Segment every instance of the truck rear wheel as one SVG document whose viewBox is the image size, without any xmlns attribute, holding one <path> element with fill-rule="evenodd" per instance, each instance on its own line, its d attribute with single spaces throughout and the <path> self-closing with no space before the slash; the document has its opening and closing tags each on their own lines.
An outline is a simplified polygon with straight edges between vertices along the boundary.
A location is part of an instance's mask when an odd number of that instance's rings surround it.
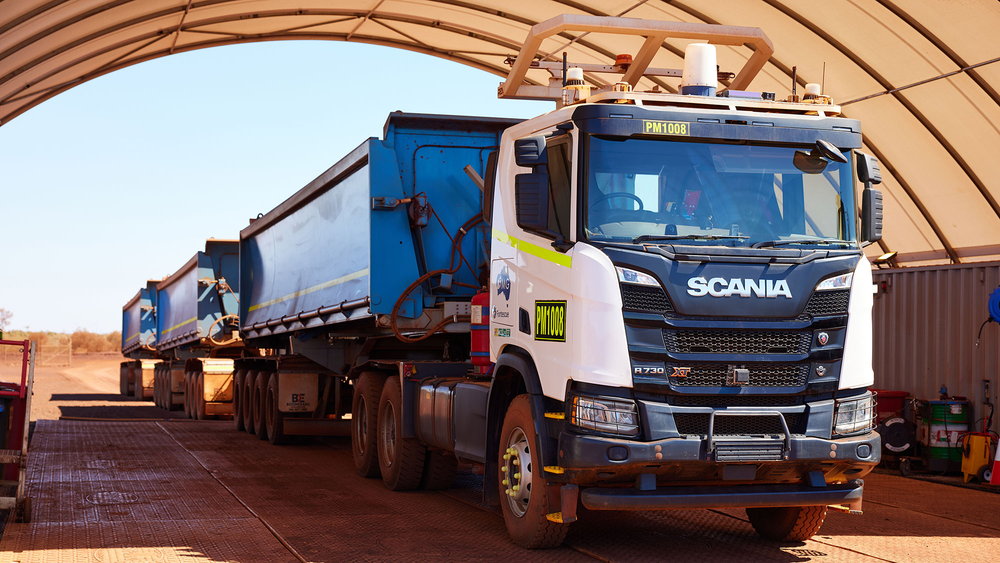
<svg viewBox="0 0 1000 563">
<path fill-rule="evenodd" d="M 258 438 L 263 440 L 267 439 L 267 430 L 265 416 L 265 405 L 267 385 L 269 373 L 265 371 L 260 371 L 254 381 L 252 396 L 253 417 L 255 422 L 254 433 Z"/>
<path fill-rule="evenodd" d="M 752 526 L 759 535 L 765 538 L 777 541 L 806 541 L 819 532 L 827 513 L 827 506 L 807 506 L 803 507 L 787 507 L 747 508 L 746 512 Z"/>
<path fill-rule="evenodd" d="M 240 408 L 241 402 L 241 394 L 243 387 L 246 370 L 240 369 L 234 373 L 233 382 L 233 423 L 236 431 L 240 431 L 244 430 L 244 422 Z"/>
<path fill-rule="evenodd" d="M 253 390 L 258 372 L 255 370 L 249 370 L 245 373 L 241 390 L 242 412 L 244 430 L 250 434 L 255 434 L 254 426 L 253 407 Z"/>
<path fill-rule="evenodd" d="M 454 455 L 449 452 L 431 450 L 427 450 L 422 487 L 428 490 L 442 490 L 450 488 L 453 484 L 457 471 L 458 462 Z"/>
<path fill-rule="evenodd" d="M 355 383 L 352 399 L 352 416 L 351 420 L 352 444 L 352 455 L 356 471 L 362 477 L 371 478 L 379 476 L 379 467 L 377 453 L 377 441 L 376 436 L 378 405 L 382 390 L 382 376 L 375 372 L 363 372 Z"/>
<path fill-rule="evenodd" d="M 558 487 L 547 485 L 540 452 L 536 451 L 537 438 L 532 418 L 529 395 L 523 394 L 514 398 L 505 415 L 499 446 L 497 465 L 499 473 L 497 479 L 499 491 L 501 510 L 508 533 L 514 543 L 526 548 L 548 548 L 560 546 L 569 530 L 569 525 L 549 521 L 545 515 L 559 511 L 559 498 Z"/>
<path fill-rule="evenodd" d="M 377 430 L 377 446 L 379 466 L 383 482 L 388 489 L 395 491 L 413 490 L 420 486 L 423 478 L 426 449 L 417 439 L 402 437 L 402 397 L 399 377 L 391 376 L 385 380 L 379 403 Z"/>
<path fill-rule="evenodd" d="M 279 410 L 278 399 L 278 373 L 272 373 L 268 379 L 265 397 L 265 410 L 264 414 L 266 430 L 268 439 L 271 444 L 278 445 L 287 443 L 287 438 L 283 432 L 283 422 L 285 415 Z"/>
</svg>

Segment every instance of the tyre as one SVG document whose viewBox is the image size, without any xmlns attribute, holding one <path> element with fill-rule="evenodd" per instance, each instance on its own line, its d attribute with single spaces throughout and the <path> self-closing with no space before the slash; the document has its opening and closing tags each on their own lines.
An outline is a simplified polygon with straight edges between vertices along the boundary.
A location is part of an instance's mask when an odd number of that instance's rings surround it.
<svg viewBox="0 0 1000 563">
<path fill-rule="evenodd" d="M 356 471 L 362 477 L 370 478 L 379 477 L 376 434 L 378 405 L 382 390 L 383 377 L 376 372 L 363 372 L 355 382 L 352 400 L 351 438 L 352 446 L 352 455 Z"/>
<path fill-rule="evenodd" d="M 254 424 L 255 424 L 253 404 L 253 390 L 258 371 L 248 370 L 245 374 L 241 391 L 242 413 L 244 430 L 250 434 L 255 434 Z"/>
<path fill-rule="evenodd" d="M 980 482 L 986 484 L 990 482 L 992 475 L 992 466 L 989 464 L 981 466 L 977 473 L 977 477 Z"/>
<path fill-rule="evenodd" d="M 417 439 L 402 437 L 402 397 L 399 377 L 390 376 L 385 381 L 379 402 L 377 429 L 377 446 L 379 467 L 383 482 L 388 489 L 395 491 L 413 490 L 420 487 L 423 478 L 426 449 Z"/>
<path fill-rule="evenodd" d="M 912 472 L 912 466 L 910 458 L 901 458 L 899 461 L 899 471 L 902 477 L 908 477 Z"/>
<path fill-rule="evenodd" d="M 560 511 L 558 489 L 555 485 L 547 485 L 540 453 L 535 451 L 537 442 L 528 395 L 523 394 L 514 398 L 505 415 L 497 456 L 499 495 L 502 515 L 509 535 L 513 542 L 525 548 L 548 548 L 560 546 L 569 530 L 569 525 L 549 521 L 545 515 Z"/>
<path fill-rule="evenodd" d="M 238 431 L 244 431 L 244 422 L 240 408 L 241 402 L 241 394 L 243 386 L 243 380 L 247 370 L 238 369 L 234 374 L 233 381 L 233 420 L 234 428 Z"/>
<path fill-rule="evenodd" d="M 183 381 L 183 401 L 182 399 L 183 413 L 185 418 L 192 418 L 190 406 L 190 398 L 191 394 L 190 389 L 190 372 L 185 371 Z"/>
<path fill-rule="evenodd" d="M 204 372 L 194 372 L 193 385 L 192 405 L 195 419 L 200 420 L 206 420 L 206 408 L 204 396 Z"/>
<path fill-rule="evenodd" d="M 808 506 L 798 507 L 747 508 L 746 512 L 752 526 L 759 535 L 767 539 L 778 541 L 806 541 L 818 533 L 825 519 L 827 512 L 827 506 Z"/>
<path fill-rule="evenodd" d="M 260 440 L 267 440 L 267 431 L 265 417 L 265 404 L 267 384 L 270 374 L 262 370 L 254 380 L 253 391 L 253 398 L 252 407 L 254 412 L 253 416 L 255 423 L 253 432 Z"/>
<path fill-rule="evenodd" d="M 423 477 L 422 487 L 428 490 L 442 490 L 450 488 L 453 484 L 457 471 L 458 461 L 450 452 L 434 451 L 427 451 Z"/>
<path fill-rule="evenodd" d="M 287 443 L 287 438 L 283 432 L 283 421 L 286 415 L 280 411 L 278 405 L 278 373 L 272 373 L 268 379 L 265 397 L 265 408 L 264 415 L 267 438 L 271 444 L 278 445 Z"/>
</svg>

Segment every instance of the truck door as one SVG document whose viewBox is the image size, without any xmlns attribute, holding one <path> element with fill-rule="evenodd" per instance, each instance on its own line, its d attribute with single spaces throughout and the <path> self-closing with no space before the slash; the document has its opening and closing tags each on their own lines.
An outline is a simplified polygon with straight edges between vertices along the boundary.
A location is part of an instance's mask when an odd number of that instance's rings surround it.
<svg viewBox="0 0 1000 563">
<path fill-rule="evenodd" d="M 569 245 L 576 239 L 573 206 L 574 196 L 573 135 L 562 132 L 546 137 L 545 148 L 548 181 L 548 217 L 543 229 L 525 229 L 517 220 L 514 175 L 524 172 L 525 168 L 516 166 L 510 153 L 506 154 L 507 163 L 498 167 L 503 175 L 499 178 L 494 217 L 493 257 L 491 271 L 491 350 L 495 353 L 505 345 L 512 343 L 531 352 L 547 395 L 561 396 L 565 383 L 565 369 L 571 356 L 567 342 L 573 336 L 567 333 L 567 317 L 573 310 L 571 267 L 574 250 Z M 545 374 L 553 374 L 548 383 Z"/>
</svg>

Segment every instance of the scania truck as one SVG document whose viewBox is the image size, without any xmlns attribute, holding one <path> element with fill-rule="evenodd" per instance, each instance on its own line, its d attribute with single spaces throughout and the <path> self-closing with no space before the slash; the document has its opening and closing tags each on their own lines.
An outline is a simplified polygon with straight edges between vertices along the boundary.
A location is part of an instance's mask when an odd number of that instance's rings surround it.
<svg viewBox="0 0 1000 563">
<path fill-rule="evenodd" d="M 864 477 L 879 462 L 880 438 L 872 429 L 872 273 L 861 247 L 880 238 L 882 210 L 878 161 L 862 152 L 861 128 L 812 84 L 801 98 L 749 91 L 750 82 L 773 51 L 760 29 L 584 16 L 561 16 L 534 26 L 500 90 L 501 98 L 555 99 L 558 109 L 528 121 L 392 113 L 382 139 L 370 139 L 303 189 L 241 231 L 239 328 L 246 345 L 260 352 L 235 361 L 235 425 L 278 443 L 294 433 L 350 433 L 356 471 L 395 490 L 448 487 L 459 461 L 483 466 L 485 501 L 499 506 L 512 541 L 529 548 L 558 546 L 584 506 L 590 510 L 743 508 L 759 534 L 777 540 L 803 540 L 817 533 L 829 509 L 860 512 Z M 581 33 L 615 33 L 644 39 L 638 52 L 607 65 L 577 64 L 539 53 L 549 40 Z M 690 40 L 683 71 L 648 66 L 666 40 Z M 745 67 L 734 75 L 717 71 L 713 45 L 753 47 Z M 643 77 L 666 85 L 680 77 L 679 92 L 637 90 Z"/>
</svg>

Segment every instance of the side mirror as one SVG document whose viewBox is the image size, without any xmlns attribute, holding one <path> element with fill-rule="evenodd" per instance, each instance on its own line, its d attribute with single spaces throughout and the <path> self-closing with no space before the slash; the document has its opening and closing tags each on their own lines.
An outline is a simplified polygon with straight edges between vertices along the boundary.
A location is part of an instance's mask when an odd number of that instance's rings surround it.
<svg viewBox="0 0 1000 563">
<path fill-rule="evenodd" d="M 880 184 L 882 180 L 878 159 L 876 157 L 860 152 L 856 152 L 857 168 L 857 176 L 859 180 L 866 185 L 866 190 L 875 184 Z"/>
<path fill-rule="evenodd" d="M 546 166 L 538 166 L 532 173 L 515 175 L 515 199 L 516 219 L 519 226 L 527 231 L 544 232 L 548 230 L 549 180 Z"/>
<path fill-rule="evenodd" d="M 876 242 L 882 238 L 883 213 L 883 197 L 881 191 L 876 189 L 868 188 L 862 192 L 862 239 L 867 242 Z"/>
<path fill-rule="evenodd" d="M 535 136 L 522 139 L 516 140 L 514 146 L 515 163 L 519 166 L 526 167 L 533 167 L 547 164 L 546 143 L 544 136 Z"/>
<path fill-rule="evenodd" d="M 883 197 L 881 191 L 871 188 L 876 184 L 880 184 L 882 180 L 878 159 L 873 156 L 857 151 L 856 155 L 858 179 L 865 185 L 862 195 L 861 224 L 861 237 L 863 242 L 875 242 L 882 239 L 883 213 Z"/>
</svg>

